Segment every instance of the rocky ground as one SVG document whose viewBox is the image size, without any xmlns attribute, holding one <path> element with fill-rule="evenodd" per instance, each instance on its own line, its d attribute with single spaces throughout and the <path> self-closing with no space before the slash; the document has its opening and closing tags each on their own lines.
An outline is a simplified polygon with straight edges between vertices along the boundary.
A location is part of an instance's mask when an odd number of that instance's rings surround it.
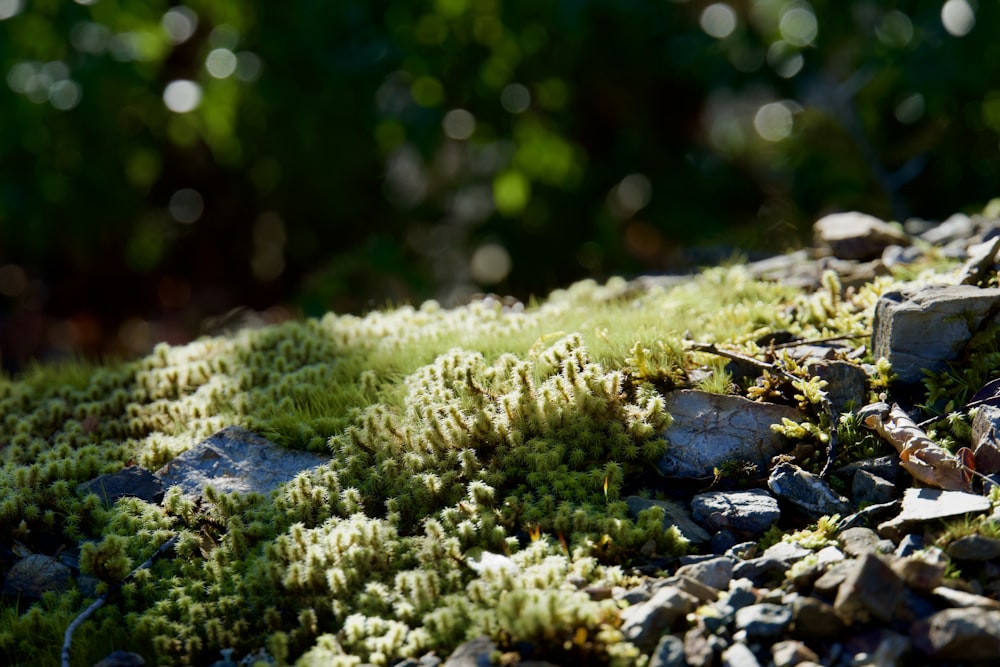
<svg viewBox="0 0 1000 667">
<path fill-rule="evenodd" d="M 687 556 L 664 555 L 650 544 L 629 560 L 626 577 L 617 585 L 599 585 L 581 576 L 567 576 L 563 586 L 596 601 L 614 600 L 620 610 L 616 631 L 638 651 L 629 660 L 654 666 L 954 665 L 995 663 L 1000 653 L 1000 494 L 992 480 L 1000 470 L 1000 390 L 995 385 L 1000 290 L 996 286 L 1000 222 L 987 216 L 957 216 L 937 226 L 912 223 L 904 230 L 854 213 L 819 220 L 814 249 L 750 264 L 753 277 L 827 291 L 834 300 L 892 272 L 934 257 L 958 267 L 931 279 L 919 276 L 878 298 L 869 336 L 796 337 L 771 334 L 738 351 L 724 343 L 688 342 L 706 363 L 662 396 L 672 421 L 663 433 L 670 445 L 655 462 L 660 495 L 639 494 L 645 479 L 624 499 L 633 515 L 655 506 L 692 546 Z M 159 504 L 173 485 L 196 499 L 208 483 L 219 491 L 264 493 L 329 460 L 328 455 L 288 451 L 246 430 L 231 426 L 153 472 L 136 465 L 90 480 L 78 492 L 94 491 L 110 502 L 129 495 Z M 463 643 L 454 653 L 386 662 L 409 667 L 579 663 L 606 661 L 588 639 L 552 647 L 485 636 Z M 30 599 L 71 585 L 96 595 L 98 580 L 80 572 L 78 548 L 57 555 L 14 550 L 6 557 L 5 596 Z M 271 662 L 268 651 L 229 652 L 214 666 Z M 631 295 L 673 283 L 677 279 L 648 277 L 629 282 L 619 292 Z M 524 567 L 498 552 L 475 566 L 501 573 Z M 99 665 L 144 664 L 139 656 L 118 651 Z M 728 392 L 706 391 L 713 375 L 724 380 Z M 924 382 L 928 372 L 939 373 L 937 384 Z"/>
</svg>

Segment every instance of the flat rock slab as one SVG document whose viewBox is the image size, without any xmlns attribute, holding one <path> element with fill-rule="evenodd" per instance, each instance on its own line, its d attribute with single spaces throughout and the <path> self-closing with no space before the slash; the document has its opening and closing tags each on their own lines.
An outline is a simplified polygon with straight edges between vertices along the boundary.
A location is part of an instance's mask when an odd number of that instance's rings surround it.
<svg viewBox="0 0 1000 667">
<path fill-rule="evenodd" d="M 896 540 L 904 533 L 924 522 L 969 514 L 989 511 L 991 507 L 988 497 L 957 491 L 949 491 L 926 488 L 909 488 L 904 493 L 901 511 L 897 517 L 878 526 L 878 532 L 880 536 Z"/>
<path fill-rule="evenodd" d="M 17 596 L 32 600 L 41 598 L 44 593 L 51 591 L 61 592 L 69 587 L 71 580 L 71 569 L 50 556 L 39 554 L 32 554 L 16 562 L 8 573 L 3 584 L 2 593 L 6 595 Z"/>
<path fill-rule="evenodd" d="M 752 489 L 745 491 L 717 491 L 698 494 L 693 497 L 691 503 L 693 518 L 702 525 L 713 531 L 728 529 L 740 534 L 757 536 L 762 534 L 781 517 L 778 501 L 766 491 L 759 489 Z"/>
<path fill-rule="evenodd" d="M 216 491 L 266 494 L 304 471 L 326 463 L 330 459 L 315 454 L 287 449 L 245 429 L 234 426 L 225 428 L 169 462 L 155 473 L 166 489 L 178 485 L 185 495 L 201 495 L 206 485 L 211 485 Z"/>
<path fill-rule="evenodd" d="M 772 457 L 788 447 L 788 441 L 770 428 L 772 424 L 781 423 L 783 418 L 800 421 L 803 417 L 797 409 L 789 406 L 751 401 L 742 397 L 722 395 L 695 390 L 680 390 L 668 393 L 666 397 L 666 410 L 672 415 L 672 422 L 663 434 L 669 444 L 666 452 L 657 462 L 656 466 L 663 475 L 674 477 L 711 477 L 716 468 L 727 462 L 748 461 L 758 466 L 759 470 L 766 470 Z"/>
<path fill-rule="evenodd" d="M 77 492 L 82 495 L 93 493 L 101 497 L 107 505 L 113 505 L 119 498 L 127 497 L 135 497 L 153 504 L 158 504 L 162 501 L 164 494 L 162 481 L 149 471 L 139 466 L 129 466 L 116 472 L 102 475 L 77 485 Z"/>
<path fill-rule="evenodd" d="M 892 245 L 908 246 L 911 242 L 910 237 L 904 232 L 890 224 L 870 215 L 858 212 L 847 212 L 827 215 L 814 223 L 813 229 L 816 246 L 829 248 L 830 252 L 838 258 L 864 260 L 878 258 L 887 246 Z"/>
<path fill-rule="evenodd" d="M 885 357 L 890 363 L 899 380 L 908 383 L 919 381 L 924 377 L 924 370 L 941 370 L 948 360 L 954 359 L 987 317 L 993 318 L 1000 307 L 1000 288 L 980 288 L 968 285 L 935 285 L 920 288 L 886 293 L 879 300 L 875 309 L 872 344 L 873 358 Z"/>
</svg>

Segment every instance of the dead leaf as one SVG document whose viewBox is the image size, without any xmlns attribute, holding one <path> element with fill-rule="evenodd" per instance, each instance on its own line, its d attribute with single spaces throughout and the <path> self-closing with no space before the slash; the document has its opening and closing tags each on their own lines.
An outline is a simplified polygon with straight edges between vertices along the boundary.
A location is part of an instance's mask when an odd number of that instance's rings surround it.
<svg viewBox="0 0 1000 667">
<path fill-rule="evenodd" d="M 874 403 L 864 407 L 858 412 L 866 426 L 874 430 L 897 449 L 902 467 L 919 481 L 945 490 L 970 491 L 973 459 L 970 452 L 961 452 L 962 458 L 957 457 L 933 442 L 897 404 Z"/>
</svg>

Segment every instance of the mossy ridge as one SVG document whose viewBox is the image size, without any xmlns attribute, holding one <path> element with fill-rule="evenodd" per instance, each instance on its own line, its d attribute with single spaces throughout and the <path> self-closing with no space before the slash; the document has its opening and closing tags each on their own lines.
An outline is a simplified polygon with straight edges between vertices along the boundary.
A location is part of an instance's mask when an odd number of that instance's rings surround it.
<svg viewBox="0 0 1000 667">
<path fill-rule="evenodd" d="M 629 519 L 619 498 L 628 472 L 648 464 L 665 446 L 654 435 L 667 421 L 660 393 L 700 359 L 682 349 L 685 330 L 700 340 L 726 342 L 753 354 L 756 337 L 782 328 L 804 336 L 858 333 L 867 327 L 874 298 L 892 284 L 886 279 L 847 294 L 832 279 L 815 295 L 752 279 L 742 266 L 710 270 L 680 286 L 632 293 L 624 281 L 580 282 L 521 314 L 482 302 L 446 311 L 432 303 L 355 317 L 335 315 L 156 350 L 143 360 L 94 370 L 87 385 L 2 382 L 0 416 L 14 438 L 0 453 L 8 492 L 0 501 L 0 524 L 42 551 L 34 536 L 62 533 L 60 541 L 99 540 L 93 551 L 112 565 L 117 557 L 143 561 L 154 540 L 173 529 L 181 532 L 176 559 L 161 561 L 127 588 L 118 603 L 138 643 L 150 645 L 158 664 L 198 662 L 228 644 L 249 650 L 268 637 L 273 653 L 293 658 L 311 650 L 340 655 L 346 664 L 364 659 L 379 662 L 428 647 L 447 649 L 474 632 L 490 629 L 515 639 L 525 630 L 496 616 L 497 595 L 465 563 L 470 548 L 510 553 L 515 564 L 543 553 L 559 576 L 505 575 L 498 591 L 529 590 L 508 604 L 542 613 L 571 571 L 590 581 L 615 582 L 623 575 L 613 564 L 649 542 L 662 551 L 682 548 L 674 531 L 663 531 L 657 510 Z M 283 487 L 273 499 L 210 494 L 200 510 L 174 492 L 160 509 L 132 499 L 106 510 L 95 497 L 74 498 L 74 485 L 133 459 L 153 469 L 224 425 L 240 423 L 297 448 L 315 448 L 329 441 L 335 460 Z M 570 628 L 570 618 L 606 617 L 580 600 L 548 625 Z M 613 650 L 612 623 L 585 641 Z M 21 620 L 6 617 L 0 637 L 20 636 Z M 385 600 L 414 605 L 388 620 Z M 16 660 L 16 649 L 6 642 L 0 648 Z"/>
</svg>

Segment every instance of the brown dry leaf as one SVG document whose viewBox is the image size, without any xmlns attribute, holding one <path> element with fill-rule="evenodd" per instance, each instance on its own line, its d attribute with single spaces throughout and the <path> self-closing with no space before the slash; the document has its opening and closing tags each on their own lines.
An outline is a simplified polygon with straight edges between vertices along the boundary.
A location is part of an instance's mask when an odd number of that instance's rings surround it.
<svg viewBox="0 0 1000 667">
<path fill-rule="evenodd" d="M 917 480 L 945 490 L 971 491 L 971 468 L 968 464 L 973 458 L 962 453 L 961 459 L 933 442 L 897 404 L 874 403 L 864 407 L 859 413 L 865 424 L 894 446 L 899 453 L 901 466 Z"/>
</svg>

